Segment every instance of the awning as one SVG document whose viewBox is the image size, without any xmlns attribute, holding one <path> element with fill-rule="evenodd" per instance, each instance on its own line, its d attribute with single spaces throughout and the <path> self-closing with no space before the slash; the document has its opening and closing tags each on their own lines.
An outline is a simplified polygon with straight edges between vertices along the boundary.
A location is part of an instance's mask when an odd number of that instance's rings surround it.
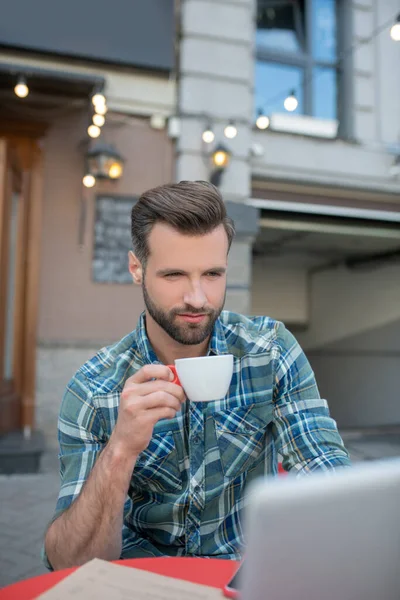
<svg viewBox="0 0 400 600">
<path fill-rule="evenodd" d="M 347 198 L 343 189 L 340 197 L 331 189 L 325 191 L 320 189 L 317 194 L 306 193 L 299 187 L 296 193 L 281 190 L 253 189 L 253 193 L 258 195 L 249 200 L 248 205 L 259 208 L 259 233 L 255 241 L 253 250 L 255 257 L 273 258 L 276 265 L 283 267 L 298 267 L 309 271 L 335 267 L 343 264 L 350 268 L 373 268 L 400 260 L 400 196 L 387 194 L 374 197 L 349 193 Z"/>
<path fill-rule="evenodd" d="M 2 62 L 0 66 L 0 97 L 1 119 L 30 119 L 44 121 L 51 120 L 53 112 L 61 108 L 83 106 L 89 102 L 93 93 L 104 86 L 104 78 L 89 74 L 79 74 L 61 70 L 51 70 L 32 67 L 26 64 L 8 63 Z M 29 88 L 29 95 L 23 99 L 18 98 L 13 91 L 20 76 L 24 77 Z"/>
</svg>

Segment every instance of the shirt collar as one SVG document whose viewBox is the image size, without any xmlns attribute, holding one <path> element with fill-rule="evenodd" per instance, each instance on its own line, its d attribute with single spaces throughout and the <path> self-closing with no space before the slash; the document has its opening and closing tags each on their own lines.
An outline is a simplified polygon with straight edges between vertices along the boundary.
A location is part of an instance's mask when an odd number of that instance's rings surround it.
<svg viewBox="0 0 400 600">
<path fill-rule="evenodd" d="M 228 349 L 226 340 L 220 318 L 218 318 L 215 323 L 211 337 L 210 341 L 208 355 L 215 355 L 228 354 Z"/>
<path fill-rule="evenodd" d="M 153 363 L 160 363 L 160 362 L 151 344 L 146 332 L 145 315 L 144 311 L 139 318 L 136 329 L 136 333 L 137 345 L 141 356 L 142 356 L 144 364 Z M 215 355 L 228 354 L 228 349 L 222 325 L 220 319 L 218 318 L 214 326 L 209 345 L 208 355 Z"/>
</svg>

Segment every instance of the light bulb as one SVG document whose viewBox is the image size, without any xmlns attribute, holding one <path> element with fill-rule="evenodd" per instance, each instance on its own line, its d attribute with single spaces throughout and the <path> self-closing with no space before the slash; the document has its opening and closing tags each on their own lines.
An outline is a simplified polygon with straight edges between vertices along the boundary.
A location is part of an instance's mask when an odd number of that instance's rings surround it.
<svg viewBox="0 0 400 600">
<path fill-rule="evenodd" d="M 258 117 L 257 116 L 256 125 L 258 129 L 264 130 L 268 128 L 270 123 L 270 121 L 269 117 L 261 113 L 260 113 Z"/>
<path fill-rule="evenodd" d="M 225 166 L 227 163 L 227 158 L 228 160 L 227 153 L 224 151 L 217 151 L 214 155 L 213 159 L 216 166 L 219 167 Z"/>
<path fill-rule="evenodd" d="M 203 141 L 208 144 L 213 142 L 215 138 L 215 135 L 213 131 L 209 128 L 208 128 L 203 132 L 202 137 Z"/>
<path fill-rule="evenodd" d="M 92 102 L 94 106 L 98 106 L 105 105 L 106 103 L 106 99 L 104 95 L 100 93 L 96 93 L 92 98 Z"/>
<path fill-rule="evenodd" d="M 17 83 L 14 88 L 14 92 L 19 98 L 23 98 L 27 97 L 29 93 L 29 89 L 24 78 L 19 78 L 18 82 Z"/>
<path fill-rule="evenodd" d="M 237 129 L 233 122 L 231 122 L 225 127 L 224 132 L 225 136 L 229 139 L 231 139 L 235 138 L 238 132 L 237 133 Z"/>
<path fill-rule="evenodd" d="M 91 138 L 96 138 L 100 136 L 101 130 L 97 125 L 90 125 L 87 130 L 88 134 Z"/>
<path fill-rule="evenodd" d="M 92 120 L 94 125 L 98 127 L 102 127 L 104 125 L 105 121 L 105 117 L 102 115 L 98 114 L 94 114 Z"/>
<path fill-rule="evenodd" d="M 119 163 L 115 162 L 110 166 L 108 174 L 111 179 L 118 179 L 122 174 L 122 165 Z"/>
<path fill-rule="evenodd" d="M 108 109 L 106 105 L 100 104 L 94 106 L 95 113 L 99 115 L 103 116 L 107 113 Z"/>
<path fill-rule="evenodd" d="M 284 106 L 287 111 L 292 112 L 296 110 L 298 106 L 298 101 L 295 95 L 295 93 L 293 90 L 287 98 L 286 98 L 284 102 Z"/>
<path fill-rule="evenodd" d="M 88 174 L 83 177 L 83 185 L 88 188 L 91 188 L 95 186 L 96 180 L 94 176 L 90 174 Z"/>
<path fill-rule="evenodd" d="M 391 28 L 390 32 L 391 38 L 395 41 L 400 41 L 400 20 L 397 21 Z"/>
</svg>

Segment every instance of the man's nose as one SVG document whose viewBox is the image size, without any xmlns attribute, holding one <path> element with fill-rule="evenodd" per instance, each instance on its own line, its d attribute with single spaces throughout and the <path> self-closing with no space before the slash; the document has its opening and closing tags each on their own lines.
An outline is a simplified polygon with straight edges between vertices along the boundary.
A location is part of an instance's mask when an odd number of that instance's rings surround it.
<svg viewBox="0 0 400 600">
<path fill-rule="evenodd" d="M 206 305 L 207 300 L 206 296 L 200 284 L 193 284 L 190 290 L 187 291 L 184 296 L 184 303 L 191 306 L 195 308 L 199 309 Z"/>
</svg>

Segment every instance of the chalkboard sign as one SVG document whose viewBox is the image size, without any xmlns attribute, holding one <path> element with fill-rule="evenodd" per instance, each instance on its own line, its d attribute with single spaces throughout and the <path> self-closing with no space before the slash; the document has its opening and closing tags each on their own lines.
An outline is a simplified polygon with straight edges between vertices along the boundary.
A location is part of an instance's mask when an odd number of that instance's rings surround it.
<svg viewBox="0 0 400 600">
<path fill-rule="evenodd" d="M 94 247 L 92 267 L 93 281 L 101 283 L 117 283 L 121 284 L 132 283 L 132 279 L 128 269 L 128 252 L 132 249 L 131 236 L 131 210 L 137 199 L 136 197 L 116 196 L 97 196 L 96 203 L 94 233 Z"/>
</svg>

